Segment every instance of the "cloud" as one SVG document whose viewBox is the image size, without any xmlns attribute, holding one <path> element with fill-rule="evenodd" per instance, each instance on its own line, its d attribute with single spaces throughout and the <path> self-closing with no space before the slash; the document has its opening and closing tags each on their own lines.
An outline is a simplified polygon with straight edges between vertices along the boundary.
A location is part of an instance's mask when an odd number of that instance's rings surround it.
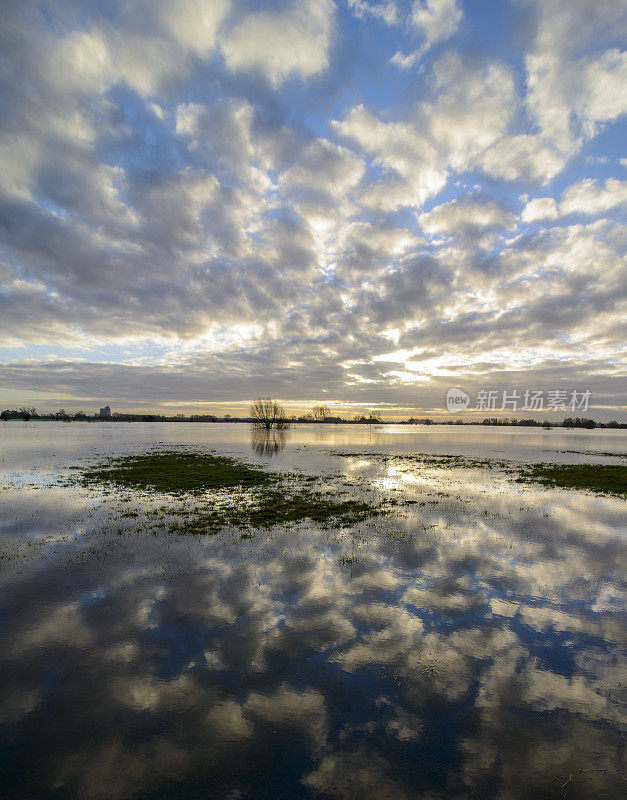
<svg viewBox="0 0 627 800">
<path fill-rule="evenodd" d="M 458 4 L 457 0 L 415 0 L 412 6 L 409 23 L 417 35 L 424 40 L 424 47 L 427 48 L 438 42 L 447 40 L 455 33 L 461 22 L 463 15 L 462 9 Z"/>
<path fill-rule="evenodd" d="M 409 123 L 395 122 L 383 122 L 363 106 L 352 109 L 343 121 L 334 123 L 334 127 L 340 134 L 361 147 L 375 162 L 383 165 L 388 172 L 384 179 L 364 188 L 362 201 L 367 207 L 394 209 L 401 205 L 422 205 L 427 198 L 441 189 L 447 180 L 444 168 L 440 166 L 436 148 Z"/>
<path fill-rule="evenodd" d="M 529 201 L 526 205 L 521 216 L 522 222 L 529 223 L 541 220 L 549 220 L 558 218 L 558 212 L 556 203 L 554 199 L 550 197 L 545 197 L 541 198 L 535 198 Z"/>
<path fill-rule="evenodd" d="M 562 171 L 567 160 L 555 147 L 548 145 L 541 136 L 529 134 L 519 134 L 514 136 L 505 136 L 488 149 L 480 160 L 480 165 L 489 176 L 509 181 L 520 180 L 530 181 L 545 184 Z"/>
<path fill-rule="evenodd" d="M 363 202 L 372 209 L 392 210 L 402 206 L 420 206 L 444 187 L 449 170 L 462 171 L 480 161 L 486 151 L 498 141 L 506 131 L 515 95 L 511 72 L 502 64 L 495 62 L 479 65 L 465 62 L 458 54 L 448 53 L 435 63 L 430 78 L 430 88 L 434 98 L 416 104 L 407 120 L 385 122 L 362 105 L 352 108 L 344 120 L 333 122 L 336 131 L 357 145 L 375 161 L 386 169 L 386 173 L 380 181 L 364 189 Z"/>
<path fill-rule="evenodd" d="M 102 92 L 111 86 L 124 84 L 145 96 L 153 96 L 163 88 L 165 81 L 188 74 L 192 66 L 191 57 L 207 58 L 214 51 L 218 32 L 232 7 L 229 0 L 183 0 L 174 7 L 166 0 L 151 3 L 142 1 L 120 9 L 113 21 L 95 15 L 87 27 L 79 26 L 57 41 L 53 40 L 49 60 L 50 78 L 55 83 L 83 90 L 88 87 Z"/>
<path fill-rule="evenodd" d="M 327 140 L 320 138 L 306 142 L 299 153 L 298 163 L 285 170 L 280 176 L 279 185 L 293 197 L 303 196 L 310 192 L 332 199 L 334 207 L 353 188 L 359 183 L 365 172 L 365 166 L 363 160 L 349 149 L 335 145 Z"/>
<path fill-rule="evenodd" d="M 192 52 L 196 55 L 204 58 L 215 48 L 218 32 L 220 27 L 227 17 L 232 7 L 231 0 L 182 0 L 174 5 L 166 0 L 158 0 L 158 2 L 148 2 L 146 12 L 156 14 L 163 28 L 183 48 Z"/>
<path fill-rule="evenodd" d="M 607 178 L 604 183 L 590 179 L 586 179 L 570 186 L 563 192 L 559 210 L 562 215 L 577 213 L 591 216 L 601 214 L 627 203 L 627 182 L 612 178 Z"/>
<path fill-rule="evenodd" d="M 451 167 L 457 171 L 463 171 L 505 134 L 516 102 L 516 94 L 511 70 L 502 62 L 495 61 L 479 64 L 468 63 L 460 56 L 450 53 L 435 63 L 433 71 L 433 86 L 438 96 L 431 105 L 419 106 L 419 114 L 428 128 L 432 138 L 444 153 Z"/>
<path fill-rule="evenodd" d="M 464 14 L 457 0 L 414 0 L 408 19 L 408 26 L 415 36 L 422 41 L 422 47 L 406 55 L 398 50 L 390 61 L 403 69 L 408 69 L 415 65 L 432 46 L 450 39 L 459 27 Z"/>
<path fill-rule="evenodd" d="M 597 370 L 600 388 L 611 403 L 625 294 L 622 219 L 625 194 L 614 155 L 624 57 L 616 50 L 624 14 L 617 3 L 579 1 L 525 6 L 516 59 L 509 49 L 483 46 L 508 31 L 485 29 L 472 49 L 460 48 L 453 36 L 462 24 L 461 3 L 415 3 L 410 27 L 403 27 L 402 4 L 354 2 L 342 10 L 335 2 L 141 2 L 100 7 L 56 0 L 43 15 L 38 4 L 10 3 L 4 11 L 0 92 L 11 112 L 0 119 L 0 277 L 0 318 L 7 397 L 28 389 L 98 397 L 102 386 L 129 405 L 144 396 L 155 403 L 184 391 L 186 403 L 204 397 L 207 380 L 224 403 L 261 392 L 318 398 L 322 386 L 348 402 L 438 403 L 442 374 L 504 375 L 512 363 L 547 381 L 560 363 L 568 376 Z M 390 54 L 418 37 L 432 48 L 415 80 L 389 66 Z M 384 363 L 392 338 L 407 359 Z M 410 381 L 426 387 L 418 402 Z"/>
<path fill-rule="evenodd" d="M 307 0 L 303 2 L 292 2 L 285 11 L 253 11 L 232 27 L 228 36 L 222 44 L 222 49 L 227 66 L 233 70 L 259 70 L 276 88 L 291 76 L 306 78 L 314 76 L 326 70 L 329 64 L 329 50 L 331 41 L 334 5 L 330 0 Z"/>
<path fill-rule="evenodd" d="M 394 25 L 399 23 L 400 17 L 397 3 L 392 0 L 387 0 L 384 2 L 370 2 L 367 0 L 348 0 L 348 5 L 355 16 L 363 20 L 369 17 L 379 19 L 388 25 Z"/>
<path fill-rule="evenodd" d="M 623 4 L 610 0 L 575 0 L 567 4 L 554 0 L 537 2 L 537 32 L 533 48 L 525 57 L 528 90 L 527 103 L 529 111 L 539 126 L 546 141 L 565 154 L 570 154 L 576 151 L 584 140 L 592 138 L 604 124 L 616 119 L 627 111 L 627 101 L 621 89 L 627 76 L 627 55 L 620 52 L 613 43 L 620 40 L 627 31 L 627 12 Z"/>
<path fill-rule="evenodd" d="M 320 693 L 312 689 L 299 692 L 284 684 L 273 695 L 254 693 L 250 694 L 244 706 L 245 710 L 255 717 L 278 727 L 286 727 L 309 742 L 310 746 L 314 752 L 325 745 L 329 726 L 325 699 Z"/>
<path fill-rule="evenodd" d="M 521 216 L 521 221 L 528 223 L 543 220 L 552 220 L 571 214 L 579 214 L 589 216 L 597 216 L 627 204 L 627 183 L 613 178 L 608 178 L 604 182 L 591 179 L 585 179 L 569 186 L 563 191 L 559 207 L 552 197 L 534 198 L 527 203 Z"/>
<path fill-rule="evenodd" d="M 418 215 L 418 221 L 423 231 L 431 236 L 443 235 L 448 236 L 464 236 L 482 234 L 491 231 L 512 228 L 516 220 L 516 215 L 494 201 L 484 201 L 471 198 L 461 200 L 453 200 L 435 207 L 431 211 Z"/>
</svg>

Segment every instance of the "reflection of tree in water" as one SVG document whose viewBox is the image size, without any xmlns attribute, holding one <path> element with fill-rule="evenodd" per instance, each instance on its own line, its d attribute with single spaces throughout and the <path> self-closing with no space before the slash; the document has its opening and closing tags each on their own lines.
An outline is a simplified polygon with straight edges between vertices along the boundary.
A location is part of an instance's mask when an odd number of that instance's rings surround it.
<svg viewBox="0 0 627 800">
<path fill-rule="evenodd" d="M 273 456 L 279 453 L 285 446 L 288 434 L 288 431 L 283 429 L 268 429 L 253 427 L 251 430 L 251 446 L 254 452 L 260 456 Z"/>
</svg>

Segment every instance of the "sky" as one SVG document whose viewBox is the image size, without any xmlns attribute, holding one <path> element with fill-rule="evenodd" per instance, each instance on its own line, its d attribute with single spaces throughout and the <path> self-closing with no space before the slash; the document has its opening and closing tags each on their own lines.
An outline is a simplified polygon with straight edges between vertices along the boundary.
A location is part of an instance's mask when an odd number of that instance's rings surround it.
<svg viewBox="0 0 627 800">
<path fill-rule="evenodd" d="M 627 421 L 625 369 L 627 142 L 627 5 L 621 0 L 279 0 L 3 0 L 0 34 L 0 406 L 95 411 L 107 402 L 114 411 L 154 410 L 161 413 L 244 413 L 253 397 L 272 395 L 298 415 L 319 402 L 346 416 L 376 407 L 389 419 L 431 415 L 447 419 L 446 390 L 457 387 L 471 398 L 461 418 L 485 417 L 477 397 L 490 390 L 500 413 L 503 392 L 522 398 L 514 416 L 545 418 L 549 397 L 558 398 L 550 413 Z M 521 407 L 525 391 L 542 392 L 545 406 L 528 412 Z M 574 393 L 589 393 L 589 408 L 568 406 Z"/>
</svg>

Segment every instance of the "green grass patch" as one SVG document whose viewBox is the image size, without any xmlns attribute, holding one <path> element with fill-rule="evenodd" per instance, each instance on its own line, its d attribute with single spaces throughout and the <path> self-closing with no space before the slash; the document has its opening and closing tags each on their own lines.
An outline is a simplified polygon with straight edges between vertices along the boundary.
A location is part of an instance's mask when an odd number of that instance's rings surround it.
<svg viewBox="0 0 627 800">
<path fill-rule="evenodd" d="M 83 485 L 111 483 L 123 487 L 141 489 L 173 494 L 194 493 L 211 490 L 235 487 L 249 487 L 266 485 L 274 479 L 272 474 L 227 457 L 189 452 L 158 451 L 147 454 L 117 458 L 101 466 L 83 471 L 79 480 Z"/>
<path fill-rule="evenodd" d="M 157 515 L 172 533 L 213 534 L 226 527 L 241 529 L 267 528 L 277 525 L 287 525 L 309 520 L 323 527 L 352 524 L 387 511 L 387 504 L 347 498 L 344 492 L 316 489 L 312 484 L 320 478 L 289 473 L 268 472 L 228 457 L 194 452 L 158 451 L 146 454 L 121 457 L 85 470 L 69 481 L 85 486 L 112 486 L 118 489 L 183 496 L 192 495 L 195 501 L 184 509 L 163 507 Z M 129 517 L 137 515 L 135 511 L 125 511 L 122 516 Z"/>
<path fill-rule="evenodd" d="M 534 482 L 547 486 L 560 488 L 589 490 L 597 493 L 617 495 L 623 497 L 627 496 L 627 466 L 623 465 L 591 464 L 534 464 L 522 468 L 522 474 L 517 478 L 518 482 Z"/>
<path fill-rule="evenodd" d="M 214 534 L 225 528 L 248 529 L 266 529 L 278 525 L 287 526 L 308 520 L 323 528 L 354 524 L 373 516 L 387 513 L 387 505 L 383 503 L 371 503 L 347 499 L 342 499 L 315 491 L 302 491 L 295 487 L 286 487 L 280 490 L 256 490 L 239 497 L 237 503 L 225 505 L 217 504 L 197 509 L 190 518 L 179 518 L 170 524 L 169 529 L 172 533 L 189 534 Z M 243 538 L 252 538 L 244 533 Z"/>
</svg>

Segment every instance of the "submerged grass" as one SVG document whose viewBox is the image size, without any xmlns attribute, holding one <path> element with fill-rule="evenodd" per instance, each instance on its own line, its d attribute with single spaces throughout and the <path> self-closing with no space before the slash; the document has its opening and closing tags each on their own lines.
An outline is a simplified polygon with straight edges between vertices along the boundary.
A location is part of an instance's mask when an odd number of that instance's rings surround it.
<svg viewBox="0 0 627 800">
<path fill-rule="evenodd" d="M 109 483 L 129 488 L 135 488 L 173 494 L 196 493 L 208 490 L 236 487 L 247 487 L 267 485 L 273 478 L 272 474 L 227 457 L 192 452 L 159 451 L 135 456 L 126 456 L 114 459 L 101 466 L 83 472 L 80 480 L 84 485 Z"/>
<path fill-rule="evenodd" d="M 417 463 L 422 466 L 441 468 L 471 468 L 497 470 L 510 476 L 520 483 L 537 483 L 551 487 L 578 490 L 587 490 L 601 494 L 610 494 L 623 497 L 627 496 L 627 465 L 589 464 L 568 464 L 546 463 L 527 464 L 499 459 L 470 457 L 458 455 L 417 453 L 411 454 L 402 454 L 334 451 L 335 455 L 345 457 L 374 459 L 386 462 L 391 461 L 407 463 Z M 599 455 L 621 455 L 612 453 L 598 453 Z"/>
<path fill-rule="evenodd" d="M 311 484 L 319 478 L 266 471 L 225 456 L 193 452 L 158 451 L 145 454 L 121 457 L 82 471 L 72 482 L 85 486 L 110 486 L 122 489 L 174 495 L 180 498 L 191 494 L 196 500 L 190 508 L 162 508 L 160 516 L 171 532 L 195 534 L 212 534 L 224 528 L 266 528 L 309 520 L 323 527 L 355 523 L 374 515 L 386 513 L 387 504 L 348 499 L 344 492 L 321 491 Z M 136 513 L 127 511 L 122 516 L 131 517 Z"/>
<path fill-rule="evenodd" d="M 384 513 L 388 510 L 382 503 L 376 504 L 344 499 L 332 499 L 320 492 L 305 492 L 294 489 L 288 494 L 263 490 L 257 491 L 236 505 L 210 507 L 198 509 L 190 518 L 179 519 L 170 525 L 169 530 L 174 533 L 203 534 L 213 534 L 227 527 L 235 528 L 266 529 L 276 525 L 288 525 L 310 520 L 323 528 L 354 524 L 367 518 Z"/>
<path fill-rule="evenodd" d="M 540 463 L 523 467 L 521 475 L 517 478 L 517 482 L 534 482 L 547 486 L 560 488 L 589 490 L 598 493 L 627 497 L 627 466 L 623 465 L 591 464 L 546 464 Z"/>
<path fill-rule="evenodd" d="M 200 535 L 214 534 L 228 528 L 246 532 L 309 521 L 322 528 L 348 526 L 378 515 L 388 514 L 400 505 L 425 505 L 426 500 L 388 498 L 372 500 L 367 493 L 351 497 L 354 481 L 330 482 L 330 477 L 271 472 L 223 455 L 185 451 L 160 450 L 142 454 L 114 458 L 104 463 L 76 471 L 72 483 L 113 491 L 122 503 L 144 496 L 170 496 L 172 500 L 155 509 L 121 507 L 118 519 L 133 519 L 132 530 Z M 336 453 L 336 455 L 418 464 L 423 467 L 496 469 L 521 482 L 622 496 L 627 496 L 627 465 L 585 464 L 523 464 L 501 460 L 449 455 L 415 454 Z M 243 539 L 255 534 L 245 533 Z"/>
<path fill-rule="evenodd" d="M 357 452 L 334 450 L 328 450 L 327 454 L 347 458 L 359 458 L 380 461 L 386 463 L 392 461 L 402 461 L 408 463 L 416 463 L 424 466 L 440 468 L 452 467 L 457 468 L 497 468 L 507 470 L 511 467 L 511 462 L 501 459 L 481 458 L 461 455 L 449 454 L 409 453 L 382 453 L 363 451 Z"/>
</svg>

